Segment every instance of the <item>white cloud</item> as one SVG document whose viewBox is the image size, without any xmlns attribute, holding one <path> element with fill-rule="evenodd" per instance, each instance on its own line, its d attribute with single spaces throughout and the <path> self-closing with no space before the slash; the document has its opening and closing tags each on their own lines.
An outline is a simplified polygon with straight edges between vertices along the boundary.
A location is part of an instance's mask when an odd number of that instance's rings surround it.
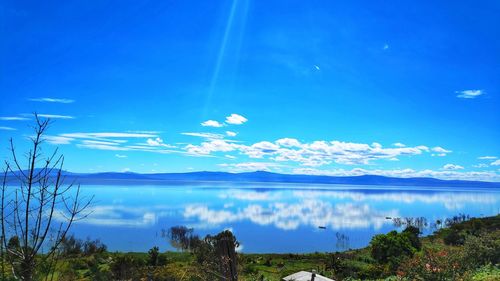
<svg viewBox="0 0 500 281">
<path fill-rule="evenodd" d="M 54 136 L 46 136 L 47 142 L 54 144 L 69 144 L 76 141 L 76 146 L 82 148 L 115 151 L 138 151 L 158 153 L 162 154 L 175 153 L 186 154 L 186 152 L 182 150 L 178 150 L 176 146 L 164 143 L 162 139 L 155 134 L 145 133 L 135 133 L 113 132 L 105 132 L 101 133 L 67 133 Z M 144 142 L 137 142 L 133 139 L 144 139 Z"/>
<path fill-rule="evenodd" d="M 126 150 L 137 151 L 150 152 L 163 154 L 176 153 L 185 154 L 185 152 L 184 151 L 180 151 L 176 149 L 178 147 L 172 145 L 164 144 L 160 146 L 152 146 L 145 144 L 134 144 L 136 145 L 131 145 L 123 146 Z"/>
<path fill-rule="evenodd" d="M 490 160 L 497 159 L 497 157 L 495 156 L 480 156 L 482 157 L 478 157 L 478 159 L 485 160 Z"/>
<path fill-rule="evenodd" d="M 434 147 L 430 150 L 437 153 L 431 155 L 434 156 L 443 157 L 447 155 L 447 153 L 451 153 L 452 152 L 451 150 L 447 150 L 441 147 Z"/>
<path fill-rule="evenodd" d="M 164 141 L 160 138 L 158 137 L 155 139 L 147 139 L 147 144 L 153 146 L 160 146 L 163 142 Z"/>
<path fill-rule="evenodd" d="M 445 164 L 443 167 L 444 170 L 460 170 L 464 169 L 464 167 L 459 165 L 453 164 Z"/>
<path fill-rule="evenodd" d="M 455 93 L 459 94 L 456 96 L 459 98 L 472 99 L 484 94 L 485 93 L 481 90 L 464 90 L 462 91 L 456 91 Z"/>
<path fill-rule="evenodd" d="M 9 121 L 22 121 L 29 120 L 31 119 L 26 117 L 12 116 L 7 116 L 5 117 L 0 117 L 0 120 Z"/>
<path fill-rule="evenodd" d="M 154 139 L 149 138 L 147 139 L 146 144 L 150 146 L 157 147 L 175 148 L 177 147 L 169 144 L 165 144 L 163 140 L 159 137 L 158 137 Z"/>
<path fill-rule="evenodd" d="M 127 133 L 134 133 L 145 134 L 149 134 L 156 135 L 162 133 L 162 131 L 156 131 L 140 130 L 134 130 L 132 131 L 127 131 Z"/>
<path fill-rule="evenodd" d="M 433 147 L 431 150 L 435 152 L 442 153 L 451 153 L 452 151 L 444 149 L 444 148 L 437 146 L 438 147 Z"/>
<path fill-rule="evenodd" d="M 130 148 L 121 146 L 115 143 L 88 140 L 84 140 L 79 144 L 77 144 L 77 147 L 87 148 L 94 149 L 102 150 L 119 151 L 126 151 L 131 150 Z"/>
<path fill-rule="evenodd" d="M 38 114 L 38 117 L 53 119 L 73 119 L 76 117 L 65 115 L 49 114 Z"/>
<path fill-rule="evenodd" d="M 276 163 L 268 162 L 243 162 L 245 163 L 226 164 L 228 163 L 220 164 L 219 165 L 219 166 L 229 168 L 231 171 L 236 172 L 241 172 L 260 171 L 269 171 L 272 169 L 270 168 L 275 168 L 280 167 L 280 165 Z"/>
<path fill-rule="evenodd" d="M 209 140 L 216 139 L 223 139 L 224 137 L 224 135 L 220 134 L 204 132 L 186 132 L 180 134 L 184 135 L 198 137 L 204 138 Z"/>
<path fill-rule="evenodd" d="M 46 135 L 45 137 L 44 135 L 44 140 L 49 143 L 58 145 L 59 144 L 70 144 L 74 139 L 75 138 L 60 136 L 56 136 Z"/>
<path fill-rule="evenodd" d="M 60 103 L 64 103 L 65 104 L 72 103 L 75 101 L 71 99 L 57 98 L 31 98 L 28 100 L 32 101 L 41 102 Z"/>
<path fill-rule="evenodd" d="M 204 142 L 200 145 L 195 145 L 189 144 L 184 148 L 189 154 L 194 155 L 208 155 L 213 152 L 227 152 L 235 150 L 236 145 L 225 141 L 226 140 L 212 140 L 208 142 Z"/>
<path fill-rule="evenodd" d="M 472 166 L 475 168 L 483 168 L 490 167 L 486 164 L 482 163 L 475 165 Z"/>
<path fill-rule="evenodd" d="M 208 120 L 206 121 L 201 123 L 202 126 L 209 127 L 222 127 L 225 125 L 222 123 L 217 122 L 219 121 L 212 120 Z"/>
<path fill-rule="evenodd" d="M 226 117 L 226 123 L 236 125 L 240 125 L 248 121 L 248 119 L 238 114 L 234 114 L 234 113 L 229 116 Z"/>
<path fill-rule="evenodd" d="M 226 135 L 230 137 L 233 137 L 237 135 L 237 133 L 232 131 L 226 131 Z"/>
<path fill-rule="evenodd" d="M 12 131 L 13 130 L 17 130 L 17 129 L 10 127 L 0 126 L 0 130 L 8 130 Z"/>
<path fill-rule="evenodd" d="M 89 139 L 106 138 L 153 138 L 158 136 L 156 134 L 134 133 L 112 132 L 101 132 L 99 133 L 70 133 L 60 134 L 60 136 L 70 137 L 75 138 L 85 138 Z"/>
<path fill-rule="evenodd" d="M 300 147 L 301 145 L 301 144 L 297 139 L 291 138 L 282 138 L 277 140 L 276 143 L 277 144 L 281 146 L 288 147 Z"/>
<path fill-rule="evenodd" d="M 397 147 L 406 147 L 406 145 L 402 143 L 399 142 L 392 144 Z"/>
<path fill-rule="evenodd" d="M 127 158 L 127 155 L 115 154 L 115 157 L 120 158 Z"/>
<path fill-rule="evenodd" d="M 309 143 L 300 143 L 297 139 L 285 138 L 274 142 L 263 141 L 248 145 L 233 143 L 228 141 L 218 140 L 219 142 L 213 144 L 214 140 L 197 145 L 190 144 L 183 148 L 192 154 L 200 154 L 207 155 L 217 152 L 237 151 L 251 158 L 267 158 L 271 160 L 282 162 L 297 162 L 305 166 L 319 166 L 329 164 L 333 162 L 340 164 L 352 165 L 369 164 L 373 161 L 381 159 L 392 159 L 404 156 L 418 155 L 429 151 L 429 148 L 425 146 L 407 147 L 391 148 L 385 148 L 379 143 L 368 144 L 333 141 L 316 141 Z M 450 151 L 440 148 L 433 148 L 436 150 L 450 152 Z"/>
<path fill-rule="evenodd" d="M 450 180 L 494 181 L 496 182 L 500 181 L 500 175 L 491 171 L 480 171 L 482 172 L 472 171 L 467 172 L 465 171 L 436 171 L 428 169 L 424 170 L 404 169 L 394 169 L 390 170 L 372 169 L 374 170 L 360 168 L 356 168 L 349 170 L 342 169 L 324 170 L 309 168 L 297 168 L 293 170 L 293 174 L 321 175 L 336 176 L 350 176 L 373 175 L 377 175 L 390 177 L 407 178 L 416 178 L 423 177 Z"/>
<path fill-rule="evenodd" d="M 490 165 L 495 166 L 500 166 L 500 159 L 498 160 L 497 160 L 491 163 Z"/>
</svg>

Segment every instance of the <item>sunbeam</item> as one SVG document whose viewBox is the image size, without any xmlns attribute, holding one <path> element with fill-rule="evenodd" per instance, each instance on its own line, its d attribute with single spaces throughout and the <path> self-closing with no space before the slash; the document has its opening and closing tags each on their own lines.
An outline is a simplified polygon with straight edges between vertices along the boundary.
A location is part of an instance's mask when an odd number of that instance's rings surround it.
<svg viewBox="0 0 500 281">
<path fill-rule="evenodd" d="M 215 65 L 207 92 L 205 105 L 202 114 L 204 119 L 207 115 L 208 111 L 211 107 L 211 102 L 220 76 L 222 65 L 227 55 L 228 45 L 232 45 L 235 53 L 234 62 L 237 63 L 239 59 L 239 54 L 244 32 L 248 12 L 249 0 L 234 0 L 231 6 L 225 27 L 224 33 L 217 55 Z M 238 14 L 238 21 L 235 22 L 235 19 Z M 234 40 L 230 40 L 231 37 Z"/>
</svg>

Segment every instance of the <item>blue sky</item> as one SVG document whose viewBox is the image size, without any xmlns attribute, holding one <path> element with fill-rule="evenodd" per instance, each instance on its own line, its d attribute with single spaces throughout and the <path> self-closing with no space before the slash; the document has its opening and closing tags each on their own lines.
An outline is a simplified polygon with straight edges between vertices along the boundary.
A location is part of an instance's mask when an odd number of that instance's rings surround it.
<svg viewBox="0 0 500 281">
<path fill-rule="evenodd" d="M 1 31 L 0 121 L 1 157 L 7 158 L 7 139 L 13 136 L 19 149 L 26 149 L 26 137 L 30 135 L 31 113 L 35 111 L 55 120 L 47 138 L 47 151 L 58 146 L 66 158 L 66 169 L 77 172 L 122 171 L 144 172 L 239 171 L 265 170 L 278 172 L 338 175 L 376 174 L 407 177 L 414 176 L 500 181 L 500 101 L 499 97 L 500 81 L 500 3 L 496 1 L 469 2 L 465 1 L 390 1 L 384 2 L 342 1 L 267 1 L 82 1 L 70 2 L 4 1 L 1 5 Z"/>
</svg>

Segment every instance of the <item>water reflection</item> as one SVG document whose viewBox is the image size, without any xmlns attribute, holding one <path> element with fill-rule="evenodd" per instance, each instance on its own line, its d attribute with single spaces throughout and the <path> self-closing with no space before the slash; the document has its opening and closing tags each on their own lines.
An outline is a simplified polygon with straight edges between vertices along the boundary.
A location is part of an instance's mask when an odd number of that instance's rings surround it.
<svg viewBox="0 0 500 281">
<path fill-rule="evenodd" d="M 246 220 L 258 225 L 271 225 L 283 230 L 292 230 L 296 229 L 300 226 L 309 226 L 316 228 L 319 226 L 326 226 L 333 229 L 354 228 L 362 228 L 373 227 L 378 230 L 384 223 L 390 223 L 384 218 L 387 216 L 398 216 L 397 210 L 388 210 L 382 211 L 372 208 L 366 204 L 357 204 L 347 203 L 333 204 L 320 200 L 315 200 L 309 199 L 293 203 L 251 204 L 236 210 L 223 210 L 211 209 L 204 205 L 190 205 L 186 207 L 183 214 L 185 218 L 194 218 L 211 226 L 216 226 L 224 224 Z"/>
<path fill-rule="evenodd" d="M 147 250 L 153 246 L 167 244 L 157 238 L 155 233 L 175 225 L 185 225 L 194 228 L 201 235 L 217 232 L 225 228 L 231 228 L 245 245 L 245 251 L 256 252 L 298 252 L 335 250 L 347 246 L 338 242 L 338 233 L 350 237 L 349 247 L 361 247 L 366 245 L 374 234 L 386 232 L 394 228 L 393 222 L 385 217 L 426 217 L 430 222 L 458 214 L 460 212 L 475 216 L 496 214 L 500 207 L 500 192 L 496 190 L 449 190 L 431 191 L 406 189 L 402 191 L 394 190 L 365 190 L 352 188 L 340 190 L 273 189 L 268 186 L 264 188 L 203 188 L 183 185 L 174 187 L 148 186 L 121 187 L 117 186 L 88 186 L 83 189 L 86 193 L 96 195 L 96 200 L 87 219 L 78 223 L 75 228 L 75 234 L 84 238 L 88 236 L 102 239 L 113 250 Z"/>
<path fill-rule="evenodd" d="M 456 210 L 463 209 L 466 204 L 493 204 L 497 203 L 497 198 L 487 193 L 458 193 L 454 192 L 422 193 L 397 192 L 377 193 L 348 192 L 336 191 L 320 191 L 314 190 L 312 191 L 294 191 L 294 196 L 301 198 L 319 198 L 346 199 L 354 201 L 377 201 L 411 203 L 420 202 L 428 204 L 441 204 L 446 208 L 450 210 Z"/>
</svg>

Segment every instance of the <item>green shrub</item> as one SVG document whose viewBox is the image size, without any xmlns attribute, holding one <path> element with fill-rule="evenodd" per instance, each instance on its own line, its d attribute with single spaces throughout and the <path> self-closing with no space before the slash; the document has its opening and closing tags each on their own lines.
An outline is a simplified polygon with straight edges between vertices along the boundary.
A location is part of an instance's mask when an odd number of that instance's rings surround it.
<svg viewBox="0 0 500 281">
<path fill-rule="evenodd" d="M 416 250 L 420 250 L 421 248 L 421 242 L 419 238 L 419 236 L 421 233 L 420 229 L 416 227 L 412 226 L 408 226 L 402 233 L 404 235 L 406 235 L 409 240 L 411 244 Z"/>
<path fill-rule="evenodd" d="M 463 245 L 465 238 L 463 234 L 460 231 L 454 224 L 452 227 L 443 230 L 442 233 L 443 240 L 446 245 L 452 245 L 454 246 Z"/>
<path fill-rule="evenodd" d="M 486 265 L 476 270 L 473 274 L 471 279 L 474 281 L 493 281 L 500 280 L 500 269 L 498 266 Z"/>
<path fill-rule="evenodd" d="M 440 280 L 463 280 L 467 271 L 466 267 L 462 266 L 462 253 L 458 250 L 445 250 L 425 249 L 423 253 L 415 256 L 411 259 L 404 262 L 399 268 L 398 275 L 404 276 L 410 280 L 423 280 L 427 281 Z"/>
<path fill-rule="evenodd" d="M 143 259 L 134 256 L 129 254 L 122 255 L 116 255 L 113 260 L 110 267 L 112 273 L 114 278 L 120 280 L 125 280 L 134 278 L 139 272 L 139 269 L 145 265 L 145 263 Z"/>
<path fill-rule="evenodd" d="M 472 269 L 485 265 L 490 264 L 496 264 L 500 263 L 500 237 L 495 233 L 482 234 L 484 235 L 476 236 L 470 235 L 466 237 L 463 247 L 464 253 L 464 265 L 465 265 Z"/>
<path fill-rule="evenodd" d="M 411 257 L 416 250 L 414 246 L 413 248 L 412 242 L 410 239 L 411 235 L 407 232 L 408 233 L 399 233 L 395 231 L 392 231 L 387 234 L 376 235 L 370 242 L 371 250 L 371 256 L 380 264 L 389 264 L 392 269 L 395 269 L 401 262 L 405 257 Z"/>
<path fill-rule="evenodd" d="M 159 264 L 159 247 L 156 246 L 152 248 L 148 251 L 148 265 L 153 266 L 158 266 Z"/>
</svg>

